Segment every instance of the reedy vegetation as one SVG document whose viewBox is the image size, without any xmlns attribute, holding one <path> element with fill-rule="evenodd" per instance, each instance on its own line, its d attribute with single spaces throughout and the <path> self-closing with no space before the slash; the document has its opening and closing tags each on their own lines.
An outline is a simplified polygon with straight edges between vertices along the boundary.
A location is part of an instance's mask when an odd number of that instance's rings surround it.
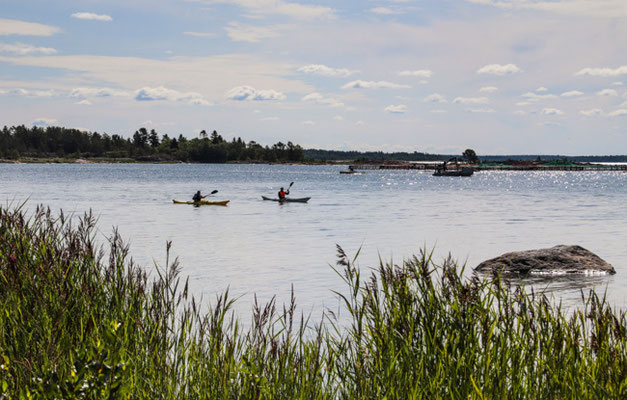
<svg viewBox="0 0 627 400">
<path fill-rule="evenodd" d="M 0 370 L 1 398 L 88 398 L 179 399 L 183 398 L 312 399 L 508 398 L 625 398 L 627 394 L 627 325 L 624 311 L 615 310 L 593 291 L 584 296 L 585 307 L 567 313 L 541 295 L 528 294 L 497 277 L 462 279 L 463 270 L 450 259 L 437 266 L 427 251 L 398 265 L 383 263 L 366 278 L 338 246 L 338 273 L 346 283 L 346 292 L 338 293 L 347 314 L 337 318 L 331 311 L 316 325 L 297 315 L 295 300 L 279 309 L 273 300 L 265 305 L 254 304 L 251 323 L 243 329 L 231 311 L 234 300 L 225 291 L 204 311 L 188 293 L 187 281 L 180 280 L 178 262 L 166 260 L 166 267 L 150 280 L 143 269 L 129 261 L 128 248 L 115 231 L 105 252 L 95 244 L 93 215 L 89 214 L 77 221 L 39 207 L 29 218 L 21 207 L 0 208 Z"/>
</svg>

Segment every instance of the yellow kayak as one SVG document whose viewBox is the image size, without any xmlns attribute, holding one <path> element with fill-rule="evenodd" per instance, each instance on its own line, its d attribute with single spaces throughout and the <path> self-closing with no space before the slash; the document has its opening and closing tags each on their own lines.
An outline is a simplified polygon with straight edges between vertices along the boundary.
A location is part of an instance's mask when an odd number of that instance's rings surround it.
<svg viewBox="0 0 627 400">
<path fill-rule="evenodd" d="M 229 202 L 229 200 L 221 201 L 216 201 L 202 200 L 197 202 L 191 201 L 187 201 L 173 200 L 174 205 L 175 204 L 179 204 L 200 205 L 211 205 L 226 206 Z"/>
</svg>

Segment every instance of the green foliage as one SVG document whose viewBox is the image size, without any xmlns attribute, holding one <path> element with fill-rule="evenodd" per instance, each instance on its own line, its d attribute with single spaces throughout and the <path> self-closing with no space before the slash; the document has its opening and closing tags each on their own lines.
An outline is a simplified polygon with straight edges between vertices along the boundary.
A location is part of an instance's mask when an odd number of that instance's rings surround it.
<svg viewBox="0 0 627 400">
<path fill-rule="evenodd" d="M 17 159 L 21 157 L 40 158 L 68 157 L 73 158 L 81 157 L 86 158 L 129 158 L 141 161 L 165 161 L 176 160 L 188 162 L 219 163 L 235 161 L 299 162 L 304 160 L 304 151 L 301 147 L 290 142 L 286 145 L 280 142 L 271 147 L 259 145 L 253 141 L 247 144 L 240 138 L 228 142 L 214 130 L 209 137 L 206 131 L 201 131 L 199 137 L 189 140 L 181 135 L 177 138 L 171 138 L 167 135 L 163 135 L 160 140 L 158 133 L 153 129 L 149 131 L 143 127 L 134 132 L 132 138 L 125 139 L 118 135 L 100 134 L 96 132 L 87 132 L 59 127 L 40 128 L 36 127 L 28 128 L 22 125 L 9 128 L 5 126 L 0 133 L 0 158 L 9 159 Z"/>
<path fill-rule="evenodd" d="M 497 277 L 463 279 L 463 270 L 450 259 L 437 266 L 426 251 L 400 265 L 382 263 L 367 278 L 338 246 L 338 274 L 346 282 L 346 289 L 338 293 L 347 315 L 325 315 L 319 324 L 310 324 L 304 316 L 297 317 L 295 299 L 280 309 L 273 300 L 264 305 L 254 302 L 251 322 L 244 330 L 232 314 L 233 300 L 226 291 L 204 310 L 188 294 L 187 281 L 180 281 L 178 261 L 166 259 L 165 269 L 157 268 L 157 276 L 150 282 L 143 270 L 128 260 L 128 248 L 114 231 L 106 251 L 94 243 L 95 220 L 90 213 L 79 220 L 54 215 L 40 207 L 30 217 L 20 207 L 0 210 L 0 399 L 215 399 L 386 399 L 581 398 L 625 398 L 627 394 L 627 323 L 625 313 L 613 309 L 593 291 L 586 297 L 584 308 L 565 312 L 542 296 L 528 294 Z"/>
</svg>

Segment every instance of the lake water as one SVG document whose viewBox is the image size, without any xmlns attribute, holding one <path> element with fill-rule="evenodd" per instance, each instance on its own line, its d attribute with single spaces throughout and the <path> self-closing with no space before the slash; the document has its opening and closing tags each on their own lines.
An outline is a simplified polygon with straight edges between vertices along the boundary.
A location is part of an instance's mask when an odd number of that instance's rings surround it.
<svg viewBox="0 0 627 400">
<path fill-rule="evenodd" d="M 434 249 L 437 261 L 449 254 L 471 267 L 486 259 L 511 251 L 549 247 L 559 244 L 578 244 L 597 254 L 616 268 L 617 275 L 530 281 L 536 289 L 545 289 L 569 307 L 580 303 L 580 289 L 607 290 L 608 298 L 618 308 L 627 308 L 627 173 L 616 172 L 480 172 L 469 178 L 433 177 L 429 171 L 370 171 L 362 175 L 341 175 L 337 166 L 244 165 L 0 164 L 0 200 L 4 205 L 28 200 L 27 207 L 32 210 L 38 204 L 79 214 L 91 209 L 99 218 L 99 234 L 109 235 L 115 225 L 130 244 L 134 260 L 150 269 L 165 262 L 166 241 L 173 241 L 172 254 L 179 257 L 194 293 L 211 302 L 215 294 L 229 288 L 232 295 L 241 296 L 235 309 L 244 313 L 250 309 L 253 292 L 263 301 L 276 294 L 279 303 L 288 301 L 292 284 L 301 310 L 318 314 L 324 308 L 338 309 L 338 301 L 331 290 L 343 290 L 342 282 L 330 266 L 336 263 L 336 243 L 351 255 L 362 249 L 357 262 L 364 269 L 376 266 L 379 258 L 399 262 L 424 248 Z M 215 189 L 220 191 L 212 198 L 231 201 L 227 207 L 174 205 L 172 199 L 189 200 L 197 189 L 207 193 Z M 261 200 L 261 195 L 274 197 L 280 186 L 286 186 L 293 181 L 293 197 L 312 197 L 308 204 L 280 204 Z"/>
</svg>

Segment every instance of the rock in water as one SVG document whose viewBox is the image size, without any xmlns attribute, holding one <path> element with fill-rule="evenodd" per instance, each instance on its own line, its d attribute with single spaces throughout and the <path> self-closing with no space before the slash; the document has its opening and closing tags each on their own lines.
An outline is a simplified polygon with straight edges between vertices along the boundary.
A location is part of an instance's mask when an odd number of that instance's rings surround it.
<svg viewBox="0 0 627 400">
<path fill-rule="evenodd" d="M 474 269 L 478 272 L 532 274 L 546 274 L 595 273 L 616 274 L 614 267 L 593 253 L 579 246 L 559 245 L 551 248 L 507 253 L 500 256 L 483 262 Z"/>
</svg>

